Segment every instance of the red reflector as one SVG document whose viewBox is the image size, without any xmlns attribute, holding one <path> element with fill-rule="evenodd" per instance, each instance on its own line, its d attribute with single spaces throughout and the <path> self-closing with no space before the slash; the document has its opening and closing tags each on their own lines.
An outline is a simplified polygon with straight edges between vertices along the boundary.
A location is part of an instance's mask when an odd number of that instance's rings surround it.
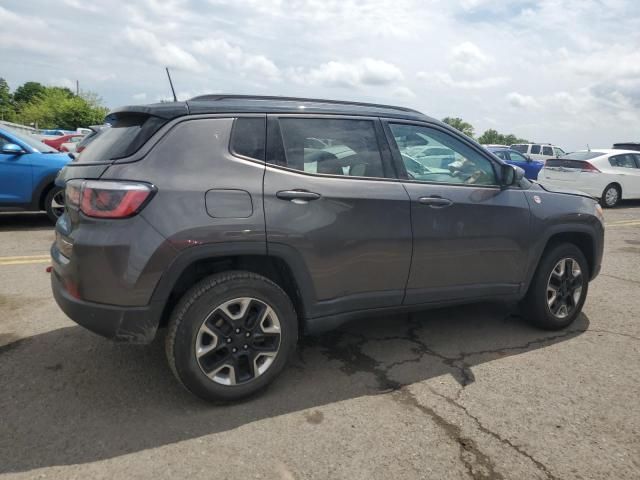
<svg viewBox="0 0 640 480">
<path fill-rule="evenodd" d="M 47 268 L 46 266 L 46 273 L 51 273 L 53 268 L 52 266 L 48 266 Z"/>
<path fill-rule="evenodd" d="M 80 209 L 86 216 L 101 218 L 126 218 L 134 215 L 139 212 L 144 205 L 150 198 L 154 190 L 150 185 L 141 183 L 108 181 L 87 181 L 83 183 L 80 196 Z"/>
</svg>

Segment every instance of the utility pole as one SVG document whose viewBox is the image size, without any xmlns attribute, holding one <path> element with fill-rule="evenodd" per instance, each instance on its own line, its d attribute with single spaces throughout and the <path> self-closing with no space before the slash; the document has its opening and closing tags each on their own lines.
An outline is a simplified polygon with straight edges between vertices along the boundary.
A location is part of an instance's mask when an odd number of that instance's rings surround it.
<svg viewBox="0 0 640 480">
<path fill-rule="evenodd" d="M 76 80 L 76 96 L 79 96 L 79 80 Z"/>
</svg>

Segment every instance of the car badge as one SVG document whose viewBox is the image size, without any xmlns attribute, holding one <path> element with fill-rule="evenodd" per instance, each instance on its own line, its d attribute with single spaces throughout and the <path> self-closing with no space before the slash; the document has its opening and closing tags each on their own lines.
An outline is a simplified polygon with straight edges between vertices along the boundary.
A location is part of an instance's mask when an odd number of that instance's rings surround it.
<svg viewBox="0 0 640 480">
<path fill-rule="evenodd" d="M 534 195 L 533 198 L 534 202 L 538 204 L 541 204 L 542 201 L 540 196 L 536 195 Z"/>
</svg>

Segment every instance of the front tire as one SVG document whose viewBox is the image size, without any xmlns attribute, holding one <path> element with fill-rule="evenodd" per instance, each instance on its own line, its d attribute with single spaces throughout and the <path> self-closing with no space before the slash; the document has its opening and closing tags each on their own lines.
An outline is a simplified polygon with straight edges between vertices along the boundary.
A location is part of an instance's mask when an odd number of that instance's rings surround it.
<svg viewBox="0 0 640 480">
<path fill-rule="evenodd" d="M 298 337 L 298 325 L 296 313 L 290 299 L 282 289 L 270 280 L 257 274 L 241 271 L 232 271 L 210 276 L 199 282 L 183 296 L 172 314 L 166 339 L 166 354 L 172 371 L 185 388 L 194 394 L 208 401 L 233 401 L 249 396 L 266 387 L 281 372 L 295 348 Z"/>
<path fill-rule="evenodd" d="M 532 324 L 540 328 L 548 330 L 559 330 L 567 327 L 575 320 L 582 310 L 588 291 L 589 272 L 587 262 L 581 250 L 573 244 L 564 243 L 557 245 L 546 251 L 539 264 L 522 306 L 525 318 Z"/>
<path fill-rule="evenodd" d="M 60 216 L 64 213 L 64 189 L 55 186 L 50 189 L 45 197 L 44 204 L 45 210 L 50 220 L 55 224 Z"/>
<path fill-rule="evenodd" d="M 608 208 L 612 208 L 618 205 L 621 199 L 621 190 L 619 186 L 615 184 L 609 184 L 604 190 L 602 194 L 600 202 L 603 207 Z"/>
</svg>

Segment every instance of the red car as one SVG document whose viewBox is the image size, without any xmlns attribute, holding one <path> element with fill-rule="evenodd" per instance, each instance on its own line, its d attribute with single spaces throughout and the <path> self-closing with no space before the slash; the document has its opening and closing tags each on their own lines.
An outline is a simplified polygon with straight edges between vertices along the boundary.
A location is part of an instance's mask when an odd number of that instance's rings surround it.
<svg viewBox="0 0 640 480">
<path fill-rule="evenodd" d="M 52 139 L 48 139 L 42 140 L 42 142 L 52 147 L 59 151 L 63 143 L 70 142 L 71 138 L 80 137 L 84 136 L 81 134 L 70 134 L 61 136 Z"/>
</svg>

